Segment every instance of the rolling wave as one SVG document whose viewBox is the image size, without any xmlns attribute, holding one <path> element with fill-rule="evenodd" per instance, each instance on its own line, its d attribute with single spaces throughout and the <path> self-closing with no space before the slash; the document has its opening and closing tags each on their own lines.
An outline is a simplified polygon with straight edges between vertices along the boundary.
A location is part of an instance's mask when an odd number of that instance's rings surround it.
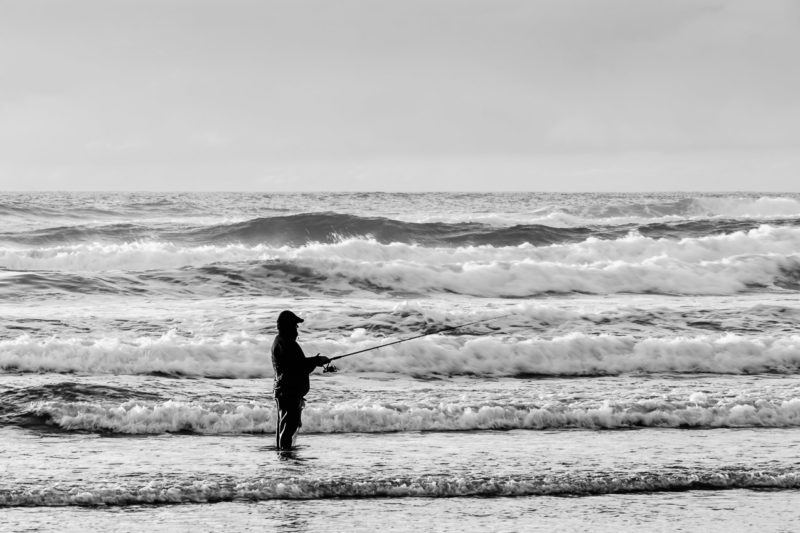
<svg viewBox="0 0 800 533">
<path fill-rule="evenodd" d="M 159 398 L 153 394 L 121 387 L 91 384 L 84 384 L 72 382 L 61 382 L 38 386 L 8 389 L 0 392 L 0 413 L 14 412 L 15 406 L 24 405 L 31 402 L 47 402 L 52 401 L 69 402 L 128 401 L 132 399 L 141 399 L 150 400 Z"/>
<path fill-rule="evenodd" d="M 0 242 L 6 242 L 14 244 L 29 246 L 47 246 L 86 242 L 95 243 L 130 242 L 154 237 L 164 233 L 151 226 L 129 223 L 115 223 L 88 225 L 82 224 L 42 228 L 31 231 L 21 231 L 0 233 Z"/>
<path fill-rule="evenodd" d="M 703 237 L 689 237 L 678 240 L 658 239 L 633 232 L 612 240 L 591 238 L 575 243 L 541 246 L 526 244 L 506 246 L 425 247 L 413 244 L 396 243 L 386 244 L 373 239 L 351 238 L 328 244 L 316 243 L 295 247 L 259 244 L 185 245 L 162 241 L 140 241 L 121 243 L 91 243 L 27 248 L 0 246 L 0 268 L 18 271 L 55 270 L 65 272 L 138 271 L 206 265 L 279 260 L 290 262 L 354 261 L 376 263 L 401 262 L 428 265 L 534 261 L 582 265 L 616 261 L 635 263 L 667 256 L 679 262 L 696 263 L 750 255 L 779 254 L 787 257 L 800 251 L 800 228 L 762 225 L 750 230 Z"/>
<path fill-rule="evenodd" d="M 382 217 L 367 217 L 345 214 L 323 212 L 258 218 L 240 222 L 207 226 L 176 226 L 123 223 L 65 226 L 10 233 L 0 233 L 0 241 L 27 246 L 61 245 L 79 243 L 122 243 L 150 239 L 189 244 L 259 244 L 301 246 L 310 243 L 334 243 L 349 238 L 368 237 L 382 243 L 414 243 L 426 246 L 489 245 L 501 246 L 528 243 L 537 245 L 578 241 L 592 235 L 614 236 L 620 231 L 584 228 L 557 228 L 544 225 L 516 225 L 504 228 L 497 228 L 480 223 L 449 223 L 439 222 L 425 223 L 405 222 Z"/>
<path fill-rule="evenodd" d="M 800 253 L 789 255 L 771 253 L 742 255 L 713 260 L 687 262 L 674 257 L 658 256 L 640 260 L 610 260 L 587 263 L 536 260 L 532 258 L 481 262 L 421 263 L 402 259 L 370 262 L 336 257 L 315 257 L 292 260 L 276 259 L 229 264 L 224 263 L 174 269 L 125 272 L 105 271 L 99 273 L 0 270 L 0 295 L 6 298 L 30 299 L 56 297 L 60 294 L 109 294 L 136 296 L 182 297 L 271 296 L 275 297 L 384 295 L 406 297 L 427 297 L 437 294 L 454 294 L 478 297 L 526 298 L 554 294 L 605 294 L 628 293 L 688 295 L 727 295 L 756 290 L 771 291 L 800 289 Z"/>
<path fill-rule="evenodd" d="M 586 405 L 584 401 L 567 404 L 556 402 L 530 405 L 442 403 L 434 404 L 385 404 L 350 401 L 326 406 L 312 405 L 303 410 L 303 431 L 307 433 L 374 433 L 422 431 L 531 430 L 663 428 L 690 428 L 694 429 L 770 427 L 777 428 L 800 427 L 800 398 L 784 401 L 756 400 L 738 400 L 734 402 L 711 402 L 699 395 L 694 401 L 643 400 L 628 403 L 607 401 L 597 405 Z M 25 427 L 49 426 L 66 431 L 130 434 L 192 433 L 201 435 L 273 433 L 277 421 L 273 403 L 198 402 L 131 400 L 120 403 L 92 401 L 38 401 L 13 403 L 3 394 L 9 405 L 0 419 L 4 424 Z"/>
<path fill-rule="evenodd" d="M 753 470 L 744 468 L 702 470 L 563 474 L 550 473 L 537 476 L 429 476 L 350 478 L 345 477 L 327 478 L 288 477 L 284 478 L 222 479 L 207 478 L 171 479 L 158 478 L 148 482 L 118 482 L 110 486 L 96 485 L 69 486 L 49 485 L 24 486 L 0 491 L 0 506 L 84 506 L 195 503 L 338 498 L 472 497 L 578 496 L 625 493 L 686 491 L 691 490 L 766 489 L 783 490 L 800 488 L 800 476 L 796 471 L 776 470 Z"/>
<path fill-rule="evenodd" d="M 319 211 L 326 206 L 333 210 L 369 216 L 379 213 L 396 213 L 406 220 L 415 220 L 413 214 L 427 213 L 426 218 L 447 222 L 492 219 L 498 214 L 513 224 L 564 217 L 570 217 L 586 220 L 663 219 L 669 217 L 736 217 L 765 218 L 784 216 L 800 216 L 800 199 L 796 194 L 772 195 L 729 193 L 694 194 L 682 193 L 633 194 L 555 193 L 394 193 L 309 193 L 293 194 L 233 193 L 69 193 L 2 193 L 0 197 L 0 216 L 55 218 L 77 216 L 88 218 L 101 217 L 149 218 L 179 215 L 189 217 L 200 215 L 223 216 L 233 211 L 248 213 L 261 212 L 295 214 L 310 210 Z M 446 204 L 448 210 L 437 213 L 436 208 Z M 416 206 L 410 212 L 408 205 Z"/>
<path fill-rule="evenodd" d="M 797 197 L 777 196 L 745 197 L 730 195 L 716 195 L 712 196 L 692 198 L 692 207 L 687 214 L 698 213 L 729 217 L 769 217 L 792 216 L 800 215 L 800 201 Z"/>
<path fill-rule="evenodd" d="M 300 247 L 231 244 L 220 246 L 184 246 L 163 242 L 141 242 L 122 244 L 87 244 L 27 249 L 0 247 L 0 293 L 10 297 L 29 297 L 65 293 L 159 294 L 176 296 L 275 295 L 335 295 L 361 292 L 424 295 L 440 292 L 489 297 L 525 297 L 551 293 L 606 293 L 731 294 L 756 288 L 797 290 L 800 285 L 800 228 L 763 225 L 755 229 L 728 234 L 678 240 L 656 239 L 633 233 L 615 240 L 587 239 L 581 242 L 540 247 L 530 245 L 510 246 L 423 247 L 411 244 L 383 244 L 374 240 L 352 239 L 330 244 L 313 244 Z"/>
<path fill-rule="evenodd" d="M 793 196 L 765 196 L 725 194 L 700 195 L 692 196 L 679 195 L 663 197 L 656 195 L 612 195 L 597 195 L 596 202 L 585 202 L 582 206 L 566 209 L 567 212 L 587 218 L 606 220 L 612 219 L 623 220 L 627 218 L 648 219 L 662 219 L 674 217 L 685 218 L 767 218 L 792 217 L 800 215 L 800 199 Z"/>
<path fill-rule="evenodd" d="M 700 237 L 755 229 L 766 220 L 759 218 L 710 218 L 651 220 L 612 224 L 589 220 L 582 224 L 563 226 L 534 223 L 497 226 L 480 222 L 411 222 L 382 217 L 371 217 L 331 212 L 317 212 L 255 218 L 240 222 L 199 226 L 190 219 L 184 222 L 147 221 L 77 224 L 0 233 L 0 241 L 19 246 L 60 246 L 84 243 L 118 244 L 147 240 L 152 240 L 189 245 L 219 245 L 232 244 L 284 246 L 301 246 L 313 243 L 333 244 L 350 238 L 368 238 L 383 244 L 396 243 L 415 244 L 428 247 L 486 246 L 500 247 L 526 244 L 541 246 L 552 244 L 580 242 L 588 238 L 617 239 L 632 231 L 654 238 Z M 777 217 L 768 219 L 769 224 L 775 226 L 800 226 L 800 214 L 795 217 Z"/>
<path fill-rule="evenodd" d="M 384 348 L 367 357 L 354 357 L 341 361 L 341 370 L 347 372 L 378 372 L 425 378 L 447 376 L 505 377 L 544 376 L 596 376 L 635 373 L 794 374 L 800 371 L 800 336 L 750 336 L 727 334 L 704 335 L 689 337 L 639 338 L 629 335 L 594 335 L 572 333 L 554 338 L 488 337 L 436 335 Z M 260 378 L 273 376 L 268 359 L 271 337 L 241 333 L 207 338 L 181 335 L 173 330 L 160 337 L 142 337 L 129 339 L 80 337 L 38 339 L 25 335 L 0 342 L 0 369 L 7 371 L 100 374 L 158 375 L 221 378 Z M 364 349 L 393 339 L 371 338 L 356 330 L 351 337 L 336 341 L 315 339 L 303 342 L 306 352 L 333 355 Z"/>
</svg>

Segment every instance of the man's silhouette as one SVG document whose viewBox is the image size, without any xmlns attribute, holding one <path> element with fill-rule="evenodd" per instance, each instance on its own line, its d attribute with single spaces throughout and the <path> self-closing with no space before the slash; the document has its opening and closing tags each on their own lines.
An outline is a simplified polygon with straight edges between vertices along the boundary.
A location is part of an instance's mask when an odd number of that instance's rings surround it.
<svg viewBox="0 0 800 533">
<path fill-rule="evenodd" d="M 306 358 L 297 341 L 298 334 L 297 325 L 305 321 L 287 310 L 280 313 L 277 320 L 278 334 L 275 338 L 271 350 L 274 373 L 274 393 L 278 412 L 276 436 L 278 450 L 288 450 L 292 449 L 293 437 L 301 425 L 301 414 L 304 403 L 304 397 L 310 389 L 309 375 L 316 367 L 324 365 L 330 361 L 327 357 L 321 356 Z"/>
</svg>

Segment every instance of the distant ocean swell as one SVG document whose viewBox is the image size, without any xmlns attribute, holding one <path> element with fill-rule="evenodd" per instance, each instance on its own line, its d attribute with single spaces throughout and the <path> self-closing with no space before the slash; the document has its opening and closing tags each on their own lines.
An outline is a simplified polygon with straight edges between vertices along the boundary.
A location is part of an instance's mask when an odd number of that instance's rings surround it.
<svg viewBox="0 0 800 533">
<path fill-rule="evenodd" d="M 589 238 L 617 239 L 633 231 L 652 238 L 700 237 L 717 234 L 751 230 L 766 222 L 775 227 L 800 225 L 800 212 L 794 217 L 760 218 L 713 218 L 653 220 L 645 219 L 638 222 L 613 223 L 587 220 L 585 225 L 555 226 L 544 224 L 512 224 L 499 226 L 480 222 L 411 222 L 382 217 L 369 217 L 336 213 L 305 213 L 303 214 L 255 218 L 246 221 L 214 225 L 195 225 L 178 221 L 173 222 L 153 221 L 77 224 L 0 233 L 0 242 L 22 246 L 54 246 L 81 243 L 122 243 L 140 241 L 159 241 L 186 245 L 265 244 L 273 246 L 300 246 L 312 243 L 332 244 L 350 238 L 370 238 L 381 244 L 398 243 L 445 247 L 462 246 L 515 246 L 526 243 L 539 246 L 543 245 L 576 242 Z"/>
<path fill-rule="evenodd" d="M 0 265 L 8 271 L 27 270 L 39 271 L 62 270 L 68 272 L 135 271 L 201 266 L 213 264 L 242 268 L 260 262 L 308 263 L 311 267 L 316 262 L 334 267 L 338 262 L 403 263 L 436 266 L 463 264 L 515 263 L 529 261 L 578 266 L 620 262 L 633 265 L 665 256 L 684 264 L 736 259 L 748 255 L 792 257 L 800 252 L 800 227 L 785 227 L 763 224 L 750 230 L 678 239 L 653 238 L 636 232 L 627 232 L 613 239 L 590 237 L 575 243 L 536 247 L 528 242 L 508 246 L 494 245 L 448 247 L 428 247 L 400 242 L 382 243 L 371 237 L 340 239 L 332 243 L 305 243 L 298 247 L 240 243 L 189 245 L 165 241 L 141 240 L 118 243 L 77 243 L 48 246 L 0 246 Z"/>
<path fill-rule="evenodd" d="M 349 212 L 392 212 L 400 205 L 419 205 L 416 216 L 407 219 L 421 221 L 419 213 L 424 213 L 427 220 L 451 221 L 454 217 L 487 220 L 501 218 L 517 222 L 550 220 L 568 222 L 637 220 L 679 218 L 768 218 L 800 216 L 800 200 L 795 196 L 764 196 L 725 194 L 700 195 L 693 197 L 677 194 L 647 195 L 621 194 L 493 194 L 487 204 L 485 194 L 385 194 L 377 193 L 351 194 L 233 194 L 153 195 L 148 199 L 145 194 L 128 195 L 111 193 L 92 195 L 48 195 L 8 194 L 0 200 L 0 217 L 29 220 L 43 219 L 134 220 L 168 219 L 177 216 L 184 218 L 199 216 L 224 218 L 230 216 L 229 206 L 237 206 L 236 213 L 301 214 L 300 208 L 311 206 L 314 213 L 327 206 Z M 498 217 L 499 205 L 511 209 L 504 216 Z M 438 213 L 432 208 L 443 205 L 448 208 Z M 460 212 L 465 205 L 469 211 Z"/>
<path fill-rule="evenodd" d="M 781 336 L 777 338 L 726 334 L 641 339 L 628 335 L 572 333 L 550 339 L 536 338 L 469 337 L 437 335 L 385 348 L 366 357 L 354 356 L 341 362 L 342 370 L 349 372 L 379 372 L 425 377 L 469 375 L 486 377 L 549 376 L 591 376 L 636 373 L 792 374 L 800 371 L 800 335 Z M 24 335 L 0 342 L 0 369 L 6 371 L 99 374 L 143 374 L 221 378 L 250 378 L 271 377 L 272 371 L 268 359 L 270 338 L 245 334 L 227 335 L 220 338 L 187 338 L 173 332 L 158 338 L 147 337 L 125 340 L 116 338 L 90 339 L 34 339 Z M 382 341 L 357 333 L 351 341 L 310 340 L 303 343 L 308 353 L 341 354 L 377 345 Z"/>
<path fill-rule="evenodd" d="M 218 502 L 339 498 L 476 497 L 571 496 L 646 492 L 662 492 L 696 490 L 753 489 L 800 489 L 800 475 L 794 471 L 776 471 L 729 468 L 724 470 L 673 471 L 661 472 L 572 474 L 556 473 L 531 477 L 457 477 L 437 476 L 317 479 L 309 478 L 261 479 L 218 479 L 156 480 L 142 484 L 119 483 L 114 485 L 61 487 L 45 485 L 0 491 L 0 506 L 87 506 Z"/>
</svg>

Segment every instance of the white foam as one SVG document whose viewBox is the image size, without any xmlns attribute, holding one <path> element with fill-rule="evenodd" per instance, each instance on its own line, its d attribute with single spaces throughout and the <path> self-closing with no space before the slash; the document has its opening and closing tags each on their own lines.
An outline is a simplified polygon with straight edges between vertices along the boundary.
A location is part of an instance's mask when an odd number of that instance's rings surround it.
<svg viewBox="0 0 800 533">
<path fill-rule="evenodd" d="M 532 245 L 504 246 L 426 247 L 403 243 L 382 244 L 372 239 L 352 238 L 333 244 L 312 243 L 299 247 L 239 244 L 190 246 L 158 241 L 140 241 L 114 244 L 90 243 L 48 247 L 0 247 L 0 267 L 12 270 L 56 270 L 69 271 L 142 270 L 225 263 L 274 260 L 295 261 L 383 263 L 400 262 L 424 265 L 450 265 L 473 263 L 534 261 L 580 265 L 619 261 L 635 263 L 667 256 L 677 261 L 692 263 L 717 260 L 748 254 L 795 254 L 800 247 L 800 228 L 765 225 L 751 230 L 696 238 L 670 239 L 655 239 L 632 233 L 622 238 L 612 240 L 589 238 L 583 242 L 536 247 Z"/>
<path fill-rule="evenodd" d="M 661 255 L 635 262 L 617 260 L 580 264 L 525 259 L 516 261 L 469 262 L 445 265 L 420 264 L 406 261 L 374 262 L 319 260 L 305 264 L 315 270 L 340 279 L 350 278 L 356 286 L 362 279 L 371 290 L 400 291 L 415 293 L 445 292 L 482 297 L 527 297 L 549 292 L 578 292 L 601 294 L 625 292 L 711 295 L 734 294 L 754 285 L 771 288 L 782 279 L 783 273 L 800 270 L 800 253 L 789 256 L 774 254 L 740 256 L 696 263 L 689 263 Z"/>
<path fill-rule="evenodd" d="M 193 479 L 157 479 L 147 482 L 119 482 L 110 486 L 86 485 L 67 486 L 51 485 L 28 485 L 0 492 L 0 506 L 77 506 L 195 503 L 230 501 L 255 501 L 332 498 L 421 497 L 512 497 L 546 495 L 579 495 L 669 491 L 699 489 L 800 489 L 800 476 L 796 472 L 753 470 L 742 468 L 729 468 L 722 470 L 707 470 L 652 472 L 630 472 L 522 475 L 489 477 L 485 476 L 442 475 L 342 478 L 293 476 L 276 478 L 224 479 L 205 478 Z"/>
<path fill-rule="evenodd" d="M 240 244 L 188 246 L 159 241 L 134 241 L 123 243 L 87 243 L 53 246 L 27 247 L 0 247 L 0 266 L 20 270 L 53 270 L 79 272 L 89 272 L 122 270 L 139 271 L 159 268 L 164 269 L 179 268 L 185 266 L 198 266 L 225 261 L 229 262 L 263 260 L 273 257 L 275 249 L 267 246 L 249 246 Z"/>
<path fill-rule="evenodd" d="M 421 376 L 444 375 L 510 376 L 525 374 L 538 375 L 600 375 L 642 372 L 649 373 L 694 373 L 701 372 L 725 374 L 758 373 L 764 372 L 793 373 L 800 369 L 800 335 L 775 338 L 770 336 L 752 337 L 729 334 L 688 337 L 650 338 L 640 339 L 630 336 L 572 334 L 549 339 L 508 339 L 497 336 L 491 336 L 467 339 L 435 336 L 384 348 L 366 357 L 355 356 L 341 361 L 341 368 L 347 371 L 388 372 Z M 309 348 L 324 353 L 343 353 L 365 347 L 364 341 L 347 346 L 336 343 L 309 342 Z"/>
<path fill-rule="evenodd" d="M 271 281 L 258 269 L 262 261 L 279 261 L 325 275 L 325 279 L 315 281 L 321 290 L 365 284 L 387 290 L 414 292 L 444 291 L 483 297 L 518 297 L 550 292 L 581 292 L 601 294 L 620 292 L 650 292 L 684 294 L 733 294 L 753 285 L 770 287 L 787 272 L 800 270 L 800 228 L 764 226 L 745 232 L 680 240 L 654 239 L 635 234 L 616 240 L 589 239 L 580 243 L 537 247 L 530 245 L 507 247 L 480 246 L 455 248 L 430 248 L 399 243 L 384 245 L 373 240 L 351 239 L 335 244 L 312 244 L 298 248 L 236 245 L 222 246 L 181 247 L 167 243 L 94 244 L 38 249 L 0 249 L 0 266 L 20 270 L 56 269 L 62 271 L 96 271 L 124 269 L 178 268 L 186 264 L 197 266 L 223 261 L 237 271 L 250 275 L 267 291 L 275 283 L 277 291 L 285 282 L 281 279 Z M 204 290 L 214 291 L 213 283 L 203 285 Z M 183 271 L 179 274 L 185 278 L 189 273 Z M 158 290 L 169 290 L 168 284 Z"/>
<path fill-rule="evenodd" d="M 457 375 L 495 376 L 544 375 L 614 375 L 624 373 L 693 373 L 702 372 L 724 374 L 760 373 L 794 373 L 800 370 L 800 335 L 777 337 L 768 336 L 716 335 L 642 339 L 627 335 L 591 335 L 574 333 L 550 339 L 494 336 L 479 337 L 435 335 L 383 348 L 365 356 L 357 355 L 340 361 L 339 367 L 345 372 L 381 372 L 422 377 Z M 98 374 L 145 374 L 160 373 L 172 375 L 240 378 L 272 377 L 269 355 L 271 337 L 244 333 L 228 334 L 218 337 L 184 337 L 171 330 L 161 337 L 36 339 L 25 335 L 0 342 L 0 368 L 24 372 L 48 372 Z M 390 341 L 395 338 L 376 338 L 356 330 L 352 336 L 339 340 L 312 339 L 303 343 L 306 353 L 341 354 L 367 348 Z"/>
<path fill-rule="evenodd" d="M 449 431 L 526 429 L 530 430 L 589 429 L 614 429 L 639 427 L 675 428 L 800 427 L 800 399 L 781 401 L 760 400 L 727 402 L 690 401 L 645 400 L 632 403 L 605 402 L 597 405 L 568 405 L 558 402 L 527 406 L 493 404 L 483 405 L 452 403 L 379 404 L 355 400 L 326 405 L 313 404 L 303 411 L 303 429 L 304 433 L 372 433 L 418 431 Z M 203 434 L 271 433 L 275 429 L 276 414 L 272 405 L 253 402 L 238 404 L 169 401 L 162 403 L 132 401 L 117 405 L 77 402 L 69 403 L 49 401 L 31 404 L 30 412 L 48 417 L 55 426 L 67 430 L 96 431 L 131 434 L 153 434 L 188 431 Z"/>
<path fill-rule="evenodd" d="M 271 340 L 264 337 L 254 337 L 244 333 L 228 334 L 213 338 L 207 337 L 191 338 L 183 337 L 174 329 L 159 337 L 147 337 L 123 338 L 116 336 L 95 338 L 83 337 L 36 339 L 23 335 L 12 340 L 0 341 L 0 368 L 28 372 L 39 372 L 127 374 L 144 374 L 161 373 L 171 375 L 222 377 L 261 377 L 272 374 L 268 357 Z"/>
</svg>

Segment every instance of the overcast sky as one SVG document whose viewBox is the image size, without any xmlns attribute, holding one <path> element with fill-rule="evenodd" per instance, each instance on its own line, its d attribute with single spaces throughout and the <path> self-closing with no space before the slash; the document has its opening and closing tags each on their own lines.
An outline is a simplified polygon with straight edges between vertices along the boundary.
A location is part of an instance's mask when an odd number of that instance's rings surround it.
<svg viewBox="0 0 800 533">
<path fill-rule="evenodd" d="M 253 0 L 0 0 L 0 189 L 149 190 L 800 190 L 800 3 L 796 0 Z"/>
</svg>

